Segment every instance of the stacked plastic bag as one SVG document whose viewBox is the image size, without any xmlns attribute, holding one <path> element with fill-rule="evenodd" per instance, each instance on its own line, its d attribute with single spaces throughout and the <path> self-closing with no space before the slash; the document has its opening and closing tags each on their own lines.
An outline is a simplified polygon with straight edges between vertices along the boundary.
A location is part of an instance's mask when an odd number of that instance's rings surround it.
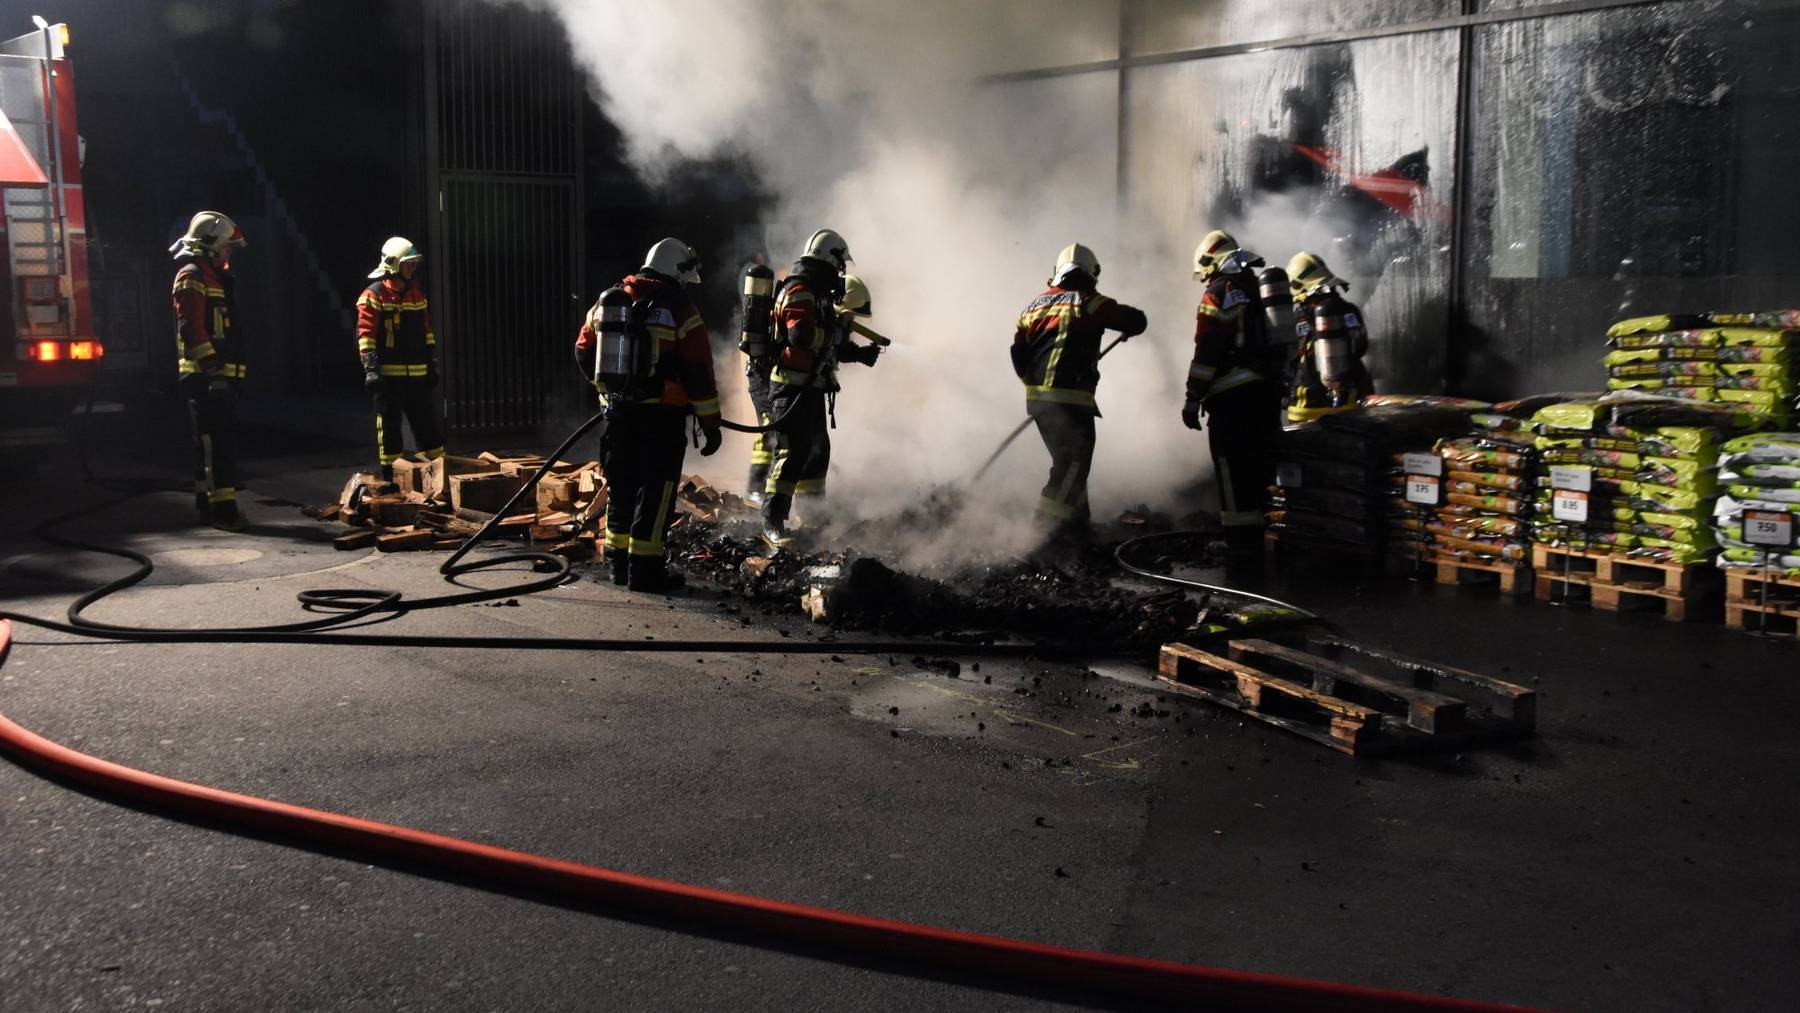
<svg viewBox="0 0 1800 1013">
<path fill-rule="evenodd" d="M 1508 403 L 1470 415 L 1471 428 L 1465 435 L 1439 440 L 1432 452 L 1444 462 L 1444 503 L 1431 512 L 1423 527 L 1438 555 L 1478 561 L 1525 561 L 1529 554 L 1536 469 L 1534 437 L 1524 420 L 1509 412 Z"/>
<path fill-rule="evenodd" d="M 1787 571 L 1787 576 L 1800 576 L 1800 549 L 1759 546 L 1747 540 L 1744 529 L 1746 511 L 1758 512 L 1760 520 L 1780 525 L 1785 517 L 1787 532 L 1800 531 L 1800 432 L 1751 434 L 1726 441 L 1720 447 L 1717 478 L 1723 489 L 1713 513 L 1717 538 L 1722 548 L 1717 564 L 1721 567 L 1770 568 Z"/>
<path fill-rule="evenodd" d="M 1664 396 L 1745 406 L 1785 425 L 1793 415 L 1800 390 L 1800 309 L 1766 312 L 1651 316 L 1620 321 L 1608 329 L 1610 351 L 1605 358 L 1608 390 L 1649 392 Z"/>
<path fill-rule="evenodd" d="M 1688 563 L 1710 559 L 1718 550 L 1713 518 L 1715 502 L 1720 492 L 1718 466 L 1720 442 L 1732 434 L 1764 426 L 1767 417 L 1731 406 L 1626 394 L 1547 405 L 1532 415 L 1538 456 L 1533 537 L 1539 543 L 1615 553 L 1659 562 Z M 1583 466 L 1591 473 L 1585 522 L 1556 519 L 1552 503 L 1552 469 L 1558 466 Z"/>
<path fill-rule="evenodd" d="M 1283 432 L 1277 444 L 1277 486 L 1272 492 L 1269 526 L 1287 546 L 1378 560 L 1396 539 L 1423 538 L 1421 519 L 1408 516 L 1397 485 L 1397 456 L 1414 449 L 1428 451 L 1438 439 L 1467 430 L 1470 407 L 1487 407 L 1484 403 L 1435 397 L 1386 395 L 1350 410 L 1327 415 L 1313 423 Z"/>
</svg>

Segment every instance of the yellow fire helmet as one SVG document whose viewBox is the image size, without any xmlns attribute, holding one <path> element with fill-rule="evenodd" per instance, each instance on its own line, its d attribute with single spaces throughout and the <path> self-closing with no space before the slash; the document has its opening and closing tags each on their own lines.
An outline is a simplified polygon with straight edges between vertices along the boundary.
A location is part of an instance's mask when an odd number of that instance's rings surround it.
<svg viewBox="0 0 1800 1013">
<path fill-rule="evenodd" d="M 844 291 L 839 306 L 840 311 L 863 317 L 871 315 L 872 311 L 871 297 L 867 286 L 859 276 L 852 274 L 844 276 Z"/>
<path fill-rule="evenodd" d="M 1085 273 L 1092 279 L 1097 280 L 1101 272 L 1101 266 L 1095 253 L 1085 245 L 1078 243 L 1071 243 L 1059 252 L 1051 280 L 1051 284 L 1060 284 L 1071 272 L 1078 271 Z"/>
<path fill-rule="evenodd" d="M 1323 259 L 1311 252 L 1302 251 L 1294 256 L 1287 265 L 1290 286 L 1295 297 L 1299 299 L 1309 298 L 1320 289 L 1328 286 L 1348 289 L 1349 283 L 1333 274 Z"/>
<path fill-rule="evenodd" d="M 243 246 L 247 243 L 240 228 L 225 214 L 214 211 L 201 211 L 194 215 L 185 234 L 168 248 L 176 257 L 193 256 L 217 257 L 228 246 Z"/>
<path fill-rule="evenodd" d="M 422 261 L 422 255 L 411 241 L 395 235 L 382 245 L 379 261 L 375 269 L 369 273 L 368 278 L 376 278 L 399 273 L 401 263 Z"/>
<path fill-rule="evenodd" d="M 1194 278 L 1205 279 L 1211 277 L 1231 254 L 1239 252 L 1240 247 L 1236 239 L 1226 231 L 1215 229 L 1206 235 L 1197 247 L 1194 256 Z"/>
</svg>

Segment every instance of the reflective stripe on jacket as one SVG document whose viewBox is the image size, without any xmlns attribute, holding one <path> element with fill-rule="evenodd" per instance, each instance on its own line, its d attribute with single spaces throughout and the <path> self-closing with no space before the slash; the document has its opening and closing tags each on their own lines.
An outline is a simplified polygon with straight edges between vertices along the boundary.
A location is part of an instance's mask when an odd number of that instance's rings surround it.
<svg viewBox="0 0 1800 1013">
<path fill-rule="evenodd" d="M 227 270 L 204 258 L 186 259 L 176 273 L 172 288 L 172 298 L 179 374 L 206 373 L 241 379 L 245 374 L 241 345 L 235 327 L 234 281 Z"/>
<path fill-rule="evenodd" d="M 1097 408 L 1095 393 L 1099 378 L 1097 365 L 1103 331 L 1111 328 L 1126 334 L 1141 333 L 1145 326 L 1145 314 L 1088 288 L 1065 288 L 1054 285 L 1034 299 L 1018 317 L 1013 340 L 1015 371 L 1025 384 L 1027 401 Z"/>
<path fill-rule="evenodd" d="M 709 338 L 704 322 L 679 284 L 651 275 L 640 274 L 627 277 L 621 285 L 636 303 L 648 303 L 640 308 L 656 349 L 656 375 L 661 381 L 656 393 L 642 399 L 640 403 L 692 408 L 704 428 L 715 429 L 719 427 L 720 405 Z M 599 303 L 590 308 L 576 339 L 577 354 L 596 349 L 599 327 L 598 317 Z"/>
<path fill-rule="evenodd" d="M 403 280 L 397 275 L 388 275 L 369 284 L 357 299 L 357 336 L 359 357 L 365 372 L 376 372 L 385 377 L 424 377 L 429 373 L 435 354 L 435 335 L 430 321 L 428 302 L 418 282 Z"/>
<path fill-rule="evenodd" d="M 1202 402 L 1227 391 L 1266 378 L 1260 370 L 1267 367 L 1267 325 L 1257 279 L 1249 270 L 1230 275 L 1217 275 L 1208 280 L 1197 311 L 1194 354 L 1186 383 L 1187 400 Z"/>
</svg>

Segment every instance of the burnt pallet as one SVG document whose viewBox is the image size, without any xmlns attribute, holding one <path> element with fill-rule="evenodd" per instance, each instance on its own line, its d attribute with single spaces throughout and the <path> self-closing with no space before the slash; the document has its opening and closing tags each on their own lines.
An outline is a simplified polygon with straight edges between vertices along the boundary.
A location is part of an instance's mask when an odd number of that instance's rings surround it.
<svg viewBox="0 0 1800 1013">
<path fill-rule="evenodd" d="M 1475 673 L 1398 655 L 1369 650 L 1332 638 L 1313 638 L 1305 648 L 1258 639 L 1230 640 L 1223 655 L 1176 642 L 1162 648 L 1159 679 L 1172 690 L 1234 710 L 1355 757 L 1418 749 L 1451 748 L 1482 740 L 1530 735 L 1535 724 L 1535 691 Z"/>
<path fill-rule="evenodd" d="M 1437 583 L 1441 585 L 1460 585 L 1466 583 L 1496 584 L 1501 594 L 1516 595 L 1525 593 L 1532 588 L 1532 568 L 1526 562 L 1497 559 L 1485 559 L 1459 556 L 1440 550 L 1434 550 L 1430 557 L 1431 566 L 1435 567 Z"/>
</svg>

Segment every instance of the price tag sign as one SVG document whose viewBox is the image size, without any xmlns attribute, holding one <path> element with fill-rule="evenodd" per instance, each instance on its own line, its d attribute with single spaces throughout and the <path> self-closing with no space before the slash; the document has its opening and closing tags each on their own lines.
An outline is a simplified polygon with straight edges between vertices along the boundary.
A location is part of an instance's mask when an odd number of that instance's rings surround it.
<svg viewBox="0 0 1800 1013">
<path fill-rule="evenodd" d="M 1552 488 L 1556 490 L 1568 490 L 1586 493 L 1592 491 L 1592 468 L 1587 466 L 1573 465 L 1552 466 L 1550 470 Z"/>
<path fill-rule="evenodd" d="M 1301 465 L 1291 462 L 1283 462 L 1276 465 L 1276 482 L 1278 486 L 1287 489 L 1297 489 L 1302 488 L 1303 484 L 1302 480 L 1303 474 Z"/>
<path fill-rule="evenodd" d="M 1743 515 L 1744 527 L 1744 540 L 1750 544 L 1767 548 L 1786 549 L 1795 545 L 1794 515 L 1785 511 L 1745 510 Z"/>
<path fill-rule="evenodd" d="M 1425 453 L 1405 453 L 1403 457 L 1403 471 L 1410 476 L 1424 476 L 1441 477 L 1443 473 L 1443 460 L 1435 454 Z"/>
<path fill-rule="evenodd" d="M 1410 503 L 1427 506 L 1436 506 L 1442 504 L 1442 482 L 1438 476 L 1407 474 L 1405 481 L 1405 500 Z"/>
<path fill-rule="evenodd" d="M 1589 495 L 1586 491 L 1558 488 L 1553 491 L 1552 508 L 1553 517 L 1557 520 L 1578 524 L 1585 523 L 1589 516 Z"/>
</svg>

